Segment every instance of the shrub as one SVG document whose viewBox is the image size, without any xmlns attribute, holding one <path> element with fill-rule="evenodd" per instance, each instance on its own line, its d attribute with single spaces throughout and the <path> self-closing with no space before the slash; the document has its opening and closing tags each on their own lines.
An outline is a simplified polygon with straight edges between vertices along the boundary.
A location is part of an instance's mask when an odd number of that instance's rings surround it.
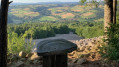
<svg viewBox="0 0 119 67">
<path fill-rule="evenodd" d="M 103 46 L 99 49 L 101 49 L 100 54 L 101 52 L 102 57 L 106 58 L 110 60 L 119 60 L 119 24 L 113 25 L 111 23 L 111 27 L 107 29 L 109 31 L 107 32 L 106 33 L 108 38 L 103 40 L 105 41 L 104 42 L 107 44 L 103 44 Z"/>
<path fill-rule="evenodd" d="M 31 42 L 31 39 L 30 41 L 26 43 L 25 40 L 25 38 L 21 36 L 18 36 L 18 34 L 13 32 L 12 32 L 8 34 L 8 54 L 13 53 L 11 54 L 16 54 L 20 52 L 20 51 L 29 52 L 30 52 L 33 46 Z"/>
</svg>

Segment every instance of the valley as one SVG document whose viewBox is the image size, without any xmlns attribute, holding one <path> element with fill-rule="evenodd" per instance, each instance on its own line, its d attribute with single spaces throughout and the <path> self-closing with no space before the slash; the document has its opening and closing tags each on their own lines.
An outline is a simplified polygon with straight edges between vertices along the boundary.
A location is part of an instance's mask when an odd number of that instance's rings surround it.
<svg viewBox="0 0 119 67">
<path fill-rule="evenodd" d="M 23 5 L 25 4 L 17 5 L 11 5 L 9 9 L 9 13 L 8 20 L 9 23 L 18 23 L 33 22 L 59 22 L 57 21 L 64 22 L 70 22 L 68 21 L 73 22 L 73 21 L 82 22 L 103 22 L 104 12 L 103 5 L 101 5 L 98 7 L 91 6 L 81 5 L 78 3 L 77 2 L 67 3 L 63 2 L 65 3 L 51 3 L 37 4 L 39 3 L 35 4 L 31 4 Z"/>
</svg>

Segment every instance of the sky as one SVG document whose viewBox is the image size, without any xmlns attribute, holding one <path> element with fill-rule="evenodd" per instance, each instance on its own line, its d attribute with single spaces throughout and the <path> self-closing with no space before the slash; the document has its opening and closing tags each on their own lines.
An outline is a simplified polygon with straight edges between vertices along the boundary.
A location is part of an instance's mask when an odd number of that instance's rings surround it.
<svg viewBox="0 0 119 67">
<path fill-rule="evenodd" d="M 79 2 L 79 0 L 10 0 L 10 1 L 23 3 L 31 3 L 44 2 Z"/>
<path fill-rule="evenodd" d="M 13 3 L 17 3 L 15 2 L 20 3 L 32 3 L 45 2 L 79 2 L 81 0 L 10 0 L 8 1 L 13 1 Z M 0 0 L 0 4 L 1 2 L 1 0 Z M 96 0 L 99 1 L 100 1 L 100 0 Z M 104 0 L 101 0 L 102 1 Z"/>
</svg>

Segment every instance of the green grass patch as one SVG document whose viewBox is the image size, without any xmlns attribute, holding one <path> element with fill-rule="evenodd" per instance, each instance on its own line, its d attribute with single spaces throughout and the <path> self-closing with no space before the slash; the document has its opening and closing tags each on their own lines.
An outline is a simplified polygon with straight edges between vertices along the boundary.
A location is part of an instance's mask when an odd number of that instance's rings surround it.
<svg viewBox="0 0 119 67">
<path fill-rule="evenodd" d="M 40 17 L 40 21 L 56 21 L 57 19 L 57 18 L 50 16 L 45 16 L 41 18 Z"/>
<path fill-rule="evenodd" d="M 12 9 L 10 13 L 16 16 L 17 17 L 35 17 L 41 15 L 37 12 L 34 12 L 30 10 L 18 9 Z"/>
</svg>

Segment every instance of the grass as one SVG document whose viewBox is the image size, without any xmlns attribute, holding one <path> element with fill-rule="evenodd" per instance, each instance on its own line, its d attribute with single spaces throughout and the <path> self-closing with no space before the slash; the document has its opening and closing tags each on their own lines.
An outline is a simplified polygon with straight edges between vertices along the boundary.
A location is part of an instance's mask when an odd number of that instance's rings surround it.
<svg viewBox="0 0 119 67">
<path fill-rule="evenodd" d="M 57 19 L 57 18 L 50 16 L 45 16 L 41 18 L 40 17 L 40 21 L 56 21 Z"/>
<path fill-rule="evenodd" d="M 96 14 L 92 12 L 88 12 L 83 14 L 80 16 L 83 18 L 89 19 L 90 18 L 95 18 L 96 16 Z"/>
<path fill-rule="evenodd" d="M 75 15 L 71 13 L 67 13 L 60 16 L 63 18 L 71 18 L 75 17 Z"/>
<path fill-rule="evenodd" d="M 101 19 L 93 20 L 96 22 L 104 22 L 104 18 L 99 18 Z"/>
<path fill-rule="evenodd" d="M 28 16 L 32 17 L 35 17 L 41 15 L 37 12 L 34 12 L 29 9 L 30 8 L 25 8 L 24 10 L 22 9 L 12 9 L 10 13 L 18 17 L 30 17 Z"/>
</svg>

